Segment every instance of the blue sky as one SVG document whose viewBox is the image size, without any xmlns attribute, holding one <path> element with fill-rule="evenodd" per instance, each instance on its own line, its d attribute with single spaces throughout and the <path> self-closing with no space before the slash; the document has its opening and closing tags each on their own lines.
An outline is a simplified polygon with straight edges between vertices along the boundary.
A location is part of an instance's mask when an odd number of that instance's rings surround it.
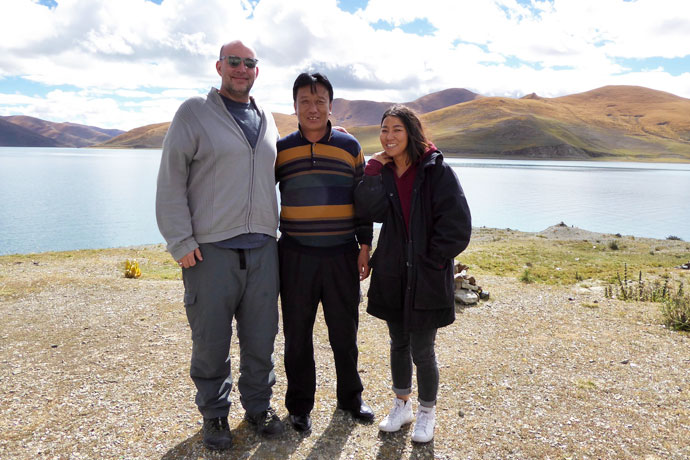
<svg viewBox="0 0 690 460">
<path fill-rule="evenodd" d="M 640 85 L 690 98 L 690 11 L 687 0 L 361 0 L 65 0 L 13 0 L 0 3 L 0 115 L 28 115 L 59 122 L 69 121 L 108 128 L 128 129 L 171 119 L 180 103 L 190 96 L 203 95 L 220 82 L 214 66 L 220 44 L 239 37 L 254 46 L 260 59 L 260 74 L 253 91 L 257 100 L 275 112 L 292 113 L 291 85 L 299 71 L 322 71 L 334 82 L 336 98 L 405 102 L 450 87 L 466 88 L 486 96 L 519 97 L 533 92 L 546 97 L 556 97 L 610 85 Z"/>
</svg>

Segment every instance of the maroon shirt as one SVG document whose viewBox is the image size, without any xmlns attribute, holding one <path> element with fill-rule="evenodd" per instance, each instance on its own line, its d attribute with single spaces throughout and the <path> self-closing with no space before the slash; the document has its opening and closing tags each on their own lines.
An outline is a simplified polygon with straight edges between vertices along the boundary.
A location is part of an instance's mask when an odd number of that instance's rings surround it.
<svg viewBox="0 0 690 460">
<path fill-rule="evenodd" d="M 404 172 L 402 176 L 398 177 L 394 170 L 393 174 L 405 223 L 405 227 L 409 236 L 409 224 L 411 209 L 412 192 L 417 170 L 421 159 L 414 163 Z M 365 168 L 364 174 L 372 176 L 379 175 L 384 165 L 378 161 L 370 159 Z M 432 143 L 424 154 L 423 158 L 436 151 L 436 147 Z M 386 165 L 393 170 L 393 161 Z"/>
</svg>

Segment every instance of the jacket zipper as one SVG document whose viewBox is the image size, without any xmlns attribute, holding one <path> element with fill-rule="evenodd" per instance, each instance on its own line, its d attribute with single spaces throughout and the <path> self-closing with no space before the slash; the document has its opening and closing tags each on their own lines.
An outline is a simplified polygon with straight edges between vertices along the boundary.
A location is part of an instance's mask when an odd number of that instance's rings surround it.
<svg viewBox="0 0 690 460">
<path fill-rule="evenodd" d="M 247 227 L 248 233 L 252 233 L 251 223 L 251 219 L 253 202 L 253 188 L 255 176 L 255 168 L 256 150 L 259 145 L 262 138 L 265 132 L 266 126 L 264 119 L 264 113 L 259 111 L 261 122 L 259 133 L 259 135 L 256 142 L 256 146 L 252 149 L 251 145 L 245 136 L 246 141 L 251 150 L 251 164 L 250 187 L 248 201 L 247 223 Z"/>
</svg>

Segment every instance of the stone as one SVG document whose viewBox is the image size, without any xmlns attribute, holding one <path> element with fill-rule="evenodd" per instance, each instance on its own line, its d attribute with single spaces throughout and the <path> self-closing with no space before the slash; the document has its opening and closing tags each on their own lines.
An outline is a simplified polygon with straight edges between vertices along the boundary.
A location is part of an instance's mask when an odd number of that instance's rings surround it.
<svg viewBox="0 0 690 460">
<path fill-rule="evenodd" d="M 456 290 L 455 295 L 455 300 L 465 305 L 472 305 L 478 303 L 478 295 L 471 291 L 463 289 L 459 289 L 461 290 Z"/>
</svg>

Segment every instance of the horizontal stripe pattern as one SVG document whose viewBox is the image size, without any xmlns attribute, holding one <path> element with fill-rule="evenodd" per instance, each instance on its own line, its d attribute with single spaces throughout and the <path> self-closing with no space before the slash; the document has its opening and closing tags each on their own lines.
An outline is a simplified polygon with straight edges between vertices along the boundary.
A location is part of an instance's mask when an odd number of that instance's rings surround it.
<svg viewBox="0 0 690 460">
<path fill-rule="evenodd" d="M 279 183 L 281 202 L 280 230 L 304 246 L 321 247 L 334 247 L 354 242 L 357 224 L 355 218 L 353 192 L 355 187 L 362 177 L 364 168 L 364 158 L 359 144 L 353 136 L 336 131 L 331 131 L 319 142 L 311 143 L 297 131 L 279 140 L 276 164 L 276 179 Z"/>
</svg>

